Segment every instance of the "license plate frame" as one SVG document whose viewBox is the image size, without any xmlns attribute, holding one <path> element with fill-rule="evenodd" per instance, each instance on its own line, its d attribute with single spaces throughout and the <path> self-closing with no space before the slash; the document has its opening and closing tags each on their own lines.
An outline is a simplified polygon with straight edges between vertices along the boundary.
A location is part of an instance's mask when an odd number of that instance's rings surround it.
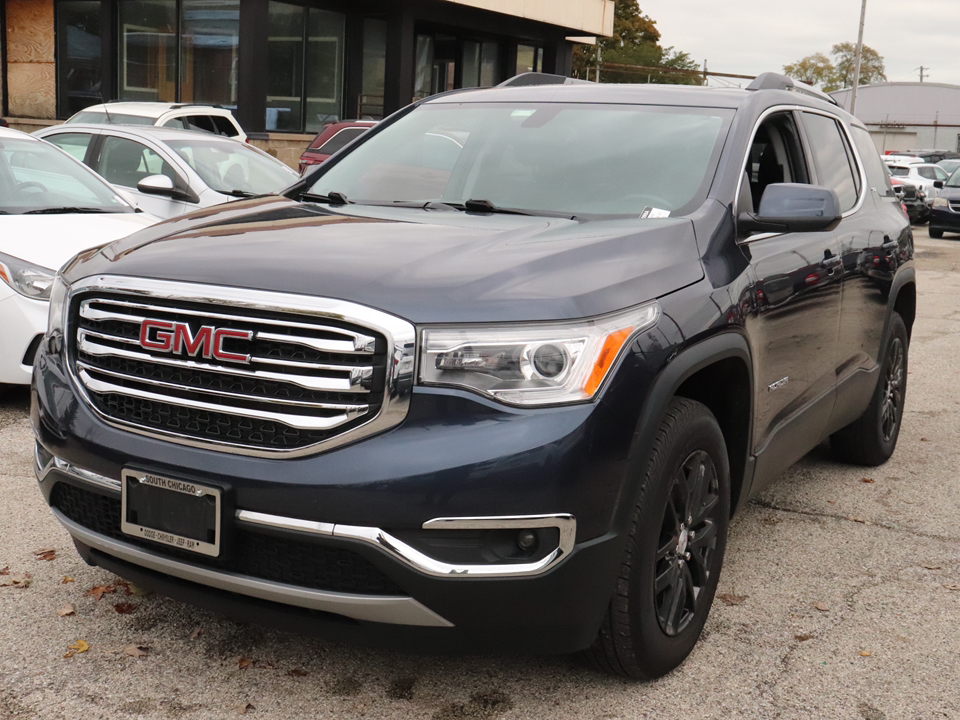
<svg viewBox="0 0 960 720">
<path fill-rule="evenodd" d="M 212 557 L 220 557 L 222 540 L 223 488 L 171 478 L 148 472 L 127 468 L 122 471 L 121 508 L 121 531 L 130 536 L 163 544 L 187 551 Z"/>
</svg>

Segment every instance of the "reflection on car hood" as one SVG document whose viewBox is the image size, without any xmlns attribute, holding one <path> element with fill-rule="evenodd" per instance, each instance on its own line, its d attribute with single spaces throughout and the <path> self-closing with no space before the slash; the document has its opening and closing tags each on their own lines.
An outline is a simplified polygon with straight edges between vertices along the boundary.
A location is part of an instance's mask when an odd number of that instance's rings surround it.
<svg viewBox="0 0 960 720">
<path fill-rule="evenodd" d="M 551 218 L 437 211 L 349 208 L 306 205 L 274 197 L 232 203 L 166 222 L 112 245 L 69 270 L 68 280 L 104 273 L 253 288 L 338 298 L 378 308 L 416 322 L 481 322 L 487 320 L 547 320 L 597 315 L 634 305 L 700 280 L 703 276 L 691 221 L 685 219 L 577 221 Z"/>
<path fill-rule="evenodd" d="M 159 221 L 147 213 L 106 213 L 101 214 L 0 215 L 0 253 L 4 253 L 50 269 L 58 269 L 75 254 L 89 248 L 124 237 Z"/>
</svg>

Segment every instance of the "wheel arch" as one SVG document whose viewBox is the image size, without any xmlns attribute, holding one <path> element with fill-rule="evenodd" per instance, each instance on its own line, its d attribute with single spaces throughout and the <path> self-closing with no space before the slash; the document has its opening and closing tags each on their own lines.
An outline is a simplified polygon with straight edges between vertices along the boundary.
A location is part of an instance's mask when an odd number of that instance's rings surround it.
<svg viewBox="0 0 960 720">
<path fill-rule="evenodd" d="M 753 396 L 752 358 L 747 341 L 738 331 L 725 331 L 694 343 L 669 360 L 652 385 L 644 402 L 634 443 L 634 454 L 646 462 L 663 414 L 672 398 L 682 397 L 701 402 L 714 414 L 723 434 L 730 467 L 731 491 L 730 506 L 732 515 L 748 491 L 753 468 L 749 455 L 749 444 L 752 430 Z"/>
</svg>

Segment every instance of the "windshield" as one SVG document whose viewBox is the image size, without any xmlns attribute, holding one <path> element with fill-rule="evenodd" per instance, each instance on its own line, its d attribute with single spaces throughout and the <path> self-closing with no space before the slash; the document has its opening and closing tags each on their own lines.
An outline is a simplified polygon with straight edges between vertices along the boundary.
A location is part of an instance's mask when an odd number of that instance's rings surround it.
<svg viewBox="0 0 960 720">
<path fill-rule="evenodd" d="M 253 195 L 275 193 L 297 180 L 298 174 L 281 162 L 242 143 L 226 139 L 212 139 L 197 135 L 196 139 L 169 140 L 165 143 L 178 154 L 199 175 L 206 185 L 220 193 L 229 194 L 249 194 Z"/>
<path fill-rule="evenodd" d="M 960 167 L 958 167 L 951 175 L 945 184 L 946 187 L 960 187 Z"/>
<path fill-rule="evenodd" d="M 139 125 L 153 126 L 156 122 L 156 118 L 143 116 L 110 112 L 109 114 L 102 111 L 81 111 L 67 120 L 66 123 L 116 124 Z"/>
<path fill-rule="evenodd" d="M 308 192 L 317 196 L 338 193 L 355 203 L 440 202 L 462 205 L 471 200 L 484 200 L 499 208 L 510 208 L 527 212 L 583 216 L 684 214 L 703 202 L 733 110 L 651 106 L 579 104 L 438 103 L 423 105 L 361 144 L 328 170 L 319 171 Z"/>
<path fill-rule="evenodd" d="M 0 214 L 20 214 L 59 208 L 71 208 L 79 212 L 133 212 L 132 208 L 95 174 L 80 163 L 50 144 L 32 139 L 2 138 L 0 142 Z"/>
<path fill-rule="evenodd" d="M 892 176 L 897 177 L 907 177 L 910 173 L 909 168 L 904 167 L 900 167 L 890 166 L 889 168 Z"/>
</svg>

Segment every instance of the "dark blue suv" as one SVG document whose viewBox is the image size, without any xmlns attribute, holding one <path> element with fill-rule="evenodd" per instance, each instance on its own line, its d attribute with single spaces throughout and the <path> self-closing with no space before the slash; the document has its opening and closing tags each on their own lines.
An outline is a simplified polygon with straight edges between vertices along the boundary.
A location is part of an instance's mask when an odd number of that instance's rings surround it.
<svg viewBox="0 0 960 720">
<path fill-rule="evenodd" d="M 753 495 L 825 438 L 841 460 L 874 466 L 891 456 L 901 427 L 915 292 L 912 233 L 865 126 L 820 94 L 777 75 L 763 75 L 745 90 L 578 83 L 534 75 L 498 88 L 454 92 L 415 103 L 376 126 L 282 195 L 247 199 L 174 219 L 77 257 L 62 269 L 52 292 L 49 328 L 36 363 L 32 411 L 40 489 L 86 561 L 178 599 L 297 631 L 417 650 L 573 652 L 583 650 L 603 669 L 633 677 L 659 677 L 683 661 L 698 640 L 718 584 L 730 517 Z"/>
</svg>

